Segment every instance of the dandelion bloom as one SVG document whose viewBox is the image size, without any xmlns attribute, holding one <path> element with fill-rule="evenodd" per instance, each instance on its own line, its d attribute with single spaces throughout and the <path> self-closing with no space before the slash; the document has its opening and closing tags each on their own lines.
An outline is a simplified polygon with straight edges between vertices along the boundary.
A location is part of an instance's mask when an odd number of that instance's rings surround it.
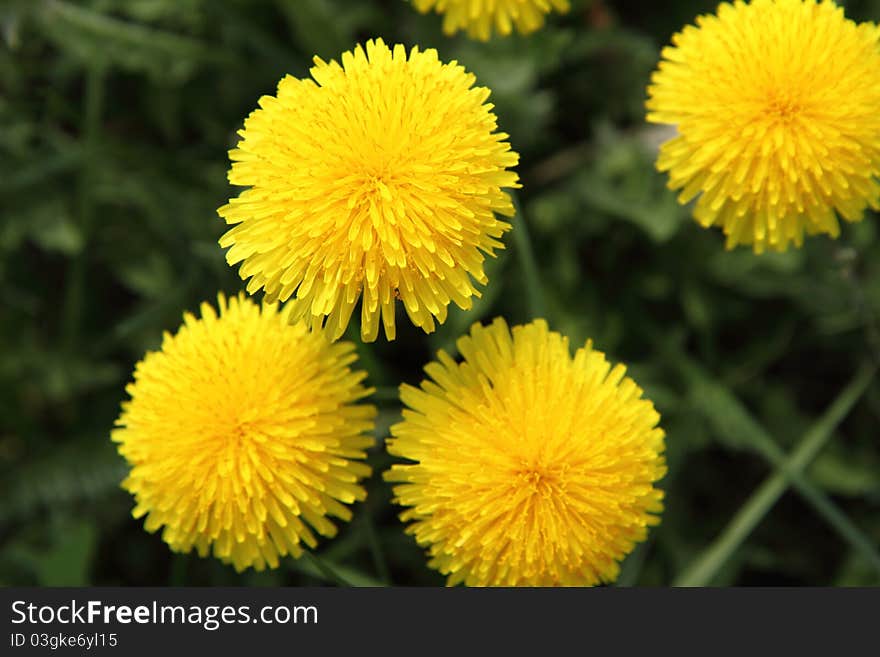
<svg viewBox="0 0 880 657">
<path fill-rule="evenodd" d="M 486 41 L 491 37 L 493 28 L 503 36 L 509 35 L 514 27 L 522 34 L 530 34 L 544 25 L 544 16 L 552 11 L 567 12 L 569 8 L 569 0 L 413 0 L 414 7 L 423 14 L 434 8 L 436 12 L 444 14 L 443 29 L 446 34 L 450 35 L 464 28 L 470 37 Z"/>
<path fill-rule="evenodd" d="M 390 49 L 380 39 L 341 55 L 342 64 L 315 59 L 311 80 L 287 76 L 279 83 L 277 96 L 264 96 L 246 121 L 238 147 L 231 152 L 230 183 L 250 187 L 218 211 L 233 227 L 220 239 L 230 264 L 242 262 L 240 273 L 251 293 L 263 288 L 269 300 L 292 300 L 292 319 L 305 318 L 313 325 L 324 323 L 332 340 L 343 334 L 359 297 L 361 301 L 361 337 L 366 341 L 376 340 L 381 319 L 388 340 L 395 337 L 395 303 L 399 298 L 412 322 L 429 333 L 446 318 L 450 300 L 467 310 L 478 293 L 471 279 L 485 285 L 484 254 L 503 247 L 499 239 L 510 226 L 494 214 L 513 216 L 512 200 L 502 187 L 517 187 L 517 174 L 506 169 L 519 161 L 503 134 L 497 132 L 488 89 L 474 86 L 475 78 L 454 62 L 443 64 L 434 49 L 406 51 L 402 44 Z"/>
<path fill-rule="evenodd" d="M 413 463 L 393 465 L 384 477 L 394 483 L 395 501 L 408 508 L 400 515 L 419 544 L 428 547 L 431 566 L 447 576 L 449 585 L 591 585 L 616 579 L 619 560 L 646 536 L 648 526 L 658 523 L 663 493 L 652 485 L 665 474 L 664 433 L 657 425 L 660 417 L 635 383 L 624 375 L 624 366 L 612 366 L 587 342 L 572 358 L 567 340 L 540 320 L 510 329 L 498 318 L 489 327 L 476 326 L 456 344 L 464 359 L 459 364 L 442 351 L 425 369 L 432 380 L 423 381 L 420 388 L 401 386 L 404 420 L 391 428 L 388 451 Z"/>
<path fill-rule="evenodd" d="M 738 244 L 752 244 L 755 251 L 786 250 L 791 242 L 801 247 L 804 233 L 839 235 L 838 214 L 850 223 L 861 219 L 867 206 L 880 209 L 880 31 L 874 24 L 854 24 L 835 3 L 794 0 L 756 0 L 751 3 L 720 4 L 716 15 L 699 16 L 696 26 L 686 26 L 662 52 L 662 59 L 649 87 L 648 121 L 676 125 L 677 135 L 661 147 L 658 169 L 669 172 L 669 188 L 682 190 L 679 199 L 683 204 L 698 196 L 693 217 L 705 227 L 719 224 L 724 230 L 728 249 Z"/>
<path fill-rule="evenodd" d="M 348 368 L 356 360 L 351 343 L 330 343 L 321 333 L 309 331 L 302 323 L 291 325 L 284 312 L 269 304 L 260 308 L 243 296 L 227 300 L 219 295 L 219 315 L 208 303 L 201 304 L 201 319 L 187 313 L 176 335 L 165 333 L 160 351 L 148 353 L 138 364 L 112 438 L 132 468 L 122 486 L 135 496 L 134 518 L 146 516 L 145 527 L 150 533 L 164 527 L 162 537 L 174 551 L 187 552 L 195 548 L 202 557 L 210 553 L 238 569 L 277 567 L 279 556 L 302 554 L 301 544 L 316 547 L 316 534 L 330 538 L 337 530 L 328 516 L 349 520 L 352 512 L 344 505 L 365 499 L 365 490 L 357 483 L 371 471 L 362 461 L 373 438 L 363 433 L 372 430 L 375 408 L 354 403 L 371 392 L 360 384 L 367 374 Z"/>
</svg>

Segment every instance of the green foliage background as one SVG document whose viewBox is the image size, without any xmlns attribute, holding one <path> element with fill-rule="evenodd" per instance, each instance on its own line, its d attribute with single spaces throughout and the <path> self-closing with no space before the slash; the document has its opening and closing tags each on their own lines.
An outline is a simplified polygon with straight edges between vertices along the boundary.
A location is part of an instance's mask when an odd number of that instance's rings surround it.
<svg viewBox="0 0 880 657">
<path fill-rule="evenodd" d="M 174 554 L 130 517 L 131 497 L 118 487 L 126 468 L 108 438 L 134 364 L 202 300 L 244 287 L 216 243 L 225 226 L 215 212 L 235 191 L 226 183 L 227 154 L 245 117 L 286 72 L 305 77 L 313 54 L 328 60 L 370 37 L 437 48 L 443 60 L 457 59 L 491 89 L 500 124 L 521 156 L 518 224 L 500 257 L 490 264 L 490 284 L 472 313 L 453 312 L 445 325 L 428 337 L 401 320 L 398 341 L 358 347 L 381 409 L 371 461 L 378 473 L 388 465 L 380 443 L 399 414 L 396 384 L 421 380 L 421 368 L 439 347 L 450 349 L 471 323 L 501 315 L 518 324 L 541 314 L 576 344 L 590 337 L 616 361 L 624 361 L 661 412 L 668 443 L 667 509 L 661 524 L 624 564 L 621 585 L 715 584 L 880 585 L 880 383 L 872 374 L 880 353 L 880 246 L 876 214 L 843 229 L 842 239 L 812 238 L 802 250 L 756 257 L 747 249 L 726 252 L 720 232 L 703 230 L 690 220 L 651 163 L 664 131 L 644 122 L 645 85 L 669 36 L 715 3 L 581 0 L 537 34 L 482 43 L 442 36 L 437 15 L 422 16 L 401 0 L 89 0 L 83 1 L 7 0 L 0 8 L 0 417 L 0 581 L 5 585 L 165 584 L 441 584 L 410 537 L 404 534 L 378 474 L 369 482 L 369 496 L 337 539 L 323 543 L 317 559 L 286 560 L 277 572 L 238 574 L 215 560 Z M 848 16 L 863 21 L 880 19 L 880 0 L 844 2 Z"/>
</svg>

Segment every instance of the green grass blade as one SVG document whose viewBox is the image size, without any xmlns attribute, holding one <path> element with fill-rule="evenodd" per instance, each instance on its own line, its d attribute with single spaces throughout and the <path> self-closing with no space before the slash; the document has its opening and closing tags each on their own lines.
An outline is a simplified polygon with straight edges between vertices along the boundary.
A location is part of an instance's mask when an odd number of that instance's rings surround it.
<svg viewBox="0 0 880 657">
<path fill-rule="evenodd" d="M 880 570 L 880 558 L 875 547 L 829 499 L 803 476 L 802 472 L 829 440 L 835 428 L 846 416 L 867 388 L 875 372 L 875 368 L 866 368 L 859 372 L 828 408 L 821 418 L 807 431 L 791 455 L 786 457 L 767 433 L 732 396 L 726 405 L 724 414 L 709 416 L 719 431 L 747 430 L 761 453 L 776 466 L 776 471 L 753 494 L 718 537 L 673 583 L 678 586 L 704 586 L 710 584 L 722 566 L 726 563 L 774 505 L 790 485 L 794 486 L 841 535 L 855 549 Z"/>
<path fill-rule="evenodd" d="M 720 569 L 734 554 L 740 546 L 782 495 L 788 486 L 784 475 L 777 473 L 768 478 L 752 495 L 740 509 L 724 530 L 708 548 L 679 575 L 673 583 L 674 586 L 708 586 Z"/>
</svg>

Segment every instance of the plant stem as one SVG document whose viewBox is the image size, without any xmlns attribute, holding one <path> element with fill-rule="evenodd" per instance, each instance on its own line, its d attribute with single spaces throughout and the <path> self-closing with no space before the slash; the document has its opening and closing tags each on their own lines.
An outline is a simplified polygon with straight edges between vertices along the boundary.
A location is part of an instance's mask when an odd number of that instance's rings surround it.
<svg viewBox="0 0 880 657">
<path fill-rule="evenodd" d="M 86 75 L 83 114 L 81 175 L 80 176 L 77 197 L 77 211 L 79 227 L 84 242 L 79 253 L 75 255 L 67 273 L 67 277 L 63 310 L 62 345 L 68 353 L 74 351 L 78 340 L 83 310 L 89 247 L 88 243 L 92 225 L 94 212 L 93 188 L 97 154 L 97 143 L 100 129 L 104 90 L 104 67 L 100 64 L 93 64 L 88 70 Z"/>
<path fill-rule="evenodd" d="M 545 316 L 544 298 L 537 264 L 529 234 L 518 197 L 515 193 L 511 193 L 515 210 L 515 214 L 512 220 L 513 228 L 513 238 L 523 275 L 526 294 L 527 309 L 531 319 L 541 318 Z"/>
<path fill-rule="evenodd" d="M 380 543 L 372 515 L 368 509 L 364 509 L 362 515 L 362 523 L 371 555 L 380 581 L 387 586 L 391 584 L 390 573 L 386 559 Z"/>
</svg>

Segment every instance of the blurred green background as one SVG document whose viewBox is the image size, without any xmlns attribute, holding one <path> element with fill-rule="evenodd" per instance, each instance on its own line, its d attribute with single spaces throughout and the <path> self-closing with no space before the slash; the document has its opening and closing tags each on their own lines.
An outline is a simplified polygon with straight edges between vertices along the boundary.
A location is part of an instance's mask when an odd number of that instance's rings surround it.
<svg viewBox="0 0 880 657">
<path fill-rule="evenodd" d="M 278 571 L 239 574 L 215 560 L 174 554 L 130 516 L 132 498 L 118 487 L 126 467 L 108 438 L 134 364 L 202 300 L 244 288 L 216 241 L 225 228 L 215 209 L 237 192 L 226 183 L 227 154 L 245 117 L 286 73 L 305 77 L 313 54 L 328 60 L 371 37 L 438 49 L 442 60 L 459 59 L 492 93 L 500 124 L 521 156 L 520 220 L 499 258 L 489 264 L 490 284 L 472 313 L 456 312 L 431 336 L 400 320 L 396 342 L 358 346 L 380 406 L 377 438 L 399 417 L 396 385 L 421 380 L 421 368 L 440 346 L 449 349 L 472 322 L 500 315 L 517 324 L 542 314 L 577 345 L 589 337 L 615 361 L 623 361 L 661 412 L 668 445 L 667 507 L 661 524 L 625 562 L 619 584 L 818 585 L 880 585 L 880 385 L 871 366 L 880 359 L 880 246 L 876 214 L 845 228 L 839 241 L 813 237 L 802 250 L 756 257 L 747 248 L 725 253 L 720 231 L 699 229 L 652 168 L 657 146 L 669 134 L 644 122 L 645 87 L 664 43 L 699 13 L 715 10 L 714 2 L 575 1 L 568 16 L 552 16 L 542 32 L 483 43 L 442 36 L 438 15 L 419 15 L 403 0 L 90 0 L 79 2 L 7 0 L 0 6 L 0 318 L 0 583 L 7 585 L 285 585 L 330 583 L 417 585 L 443 583 L 400 524 L 378 473 L 369 482 L 369 496 L 335 540 L 322 543 L 318 561 L 286 559 Z M 880 19 L 880 0 L 843 3 L 850 18 Z M 377 473 L 389 463 L 379 443 L 370 456 Z"/>
</svg>

